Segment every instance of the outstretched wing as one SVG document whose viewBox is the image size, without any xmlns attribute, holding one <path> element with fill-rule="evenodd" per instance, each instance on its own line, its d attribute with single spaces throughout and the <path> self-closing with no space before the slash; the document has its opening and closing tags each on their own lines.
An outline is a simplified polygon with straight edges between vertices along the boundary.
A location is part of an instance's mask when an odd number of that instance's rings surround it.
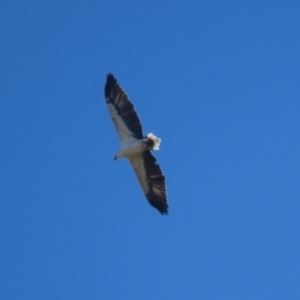
<svg viewBox="0 0 300 300">
<path fill-rule="evenodd" d="M 111 116 L 116 128 L 120 138 L 122 142 L 131 137 L 138 139 L 143 139 L 142 126 L 140 120 L 134 106 L 128 98 L 126 94 L 116 81 L 115 77 L 111 74 L 107 74 L 107 81 L 105 87 L 105 94 L 106 102 L 108 106 Z"/>
<path fill-rule="evenodd" d="M 129 159 L 135 171 L 139 181 L 142 187 L 146 197 L 151 205 L 157 209 L 158 209 L 161 214 L 168 214 L 168 208 L 167 195 L 165 183 L 165 178 L 160 167 L 157 163 L 156 159 L 149 150 L 140 155 Z"/>
</svg>

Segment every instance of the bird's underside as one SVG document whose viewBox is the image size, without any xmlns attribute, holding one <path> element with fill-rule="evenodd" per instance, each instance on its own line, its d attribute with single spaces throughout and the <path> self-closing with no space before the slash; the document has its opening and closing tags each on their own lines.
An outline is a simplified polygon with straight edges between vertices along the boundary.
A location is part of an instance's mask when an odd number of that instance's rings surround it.
<svg viewBox="0 0 300 300">
<path fill-rule="evenodd" d="M 146 136 L 143 135 L 141 122 L 137 113 L 133 105 L 112 74 L 108 74 L 105 89 L 105 96 L 109 111 L 116 128 L 121 141 L 121 148 L 115 158 L 124 157 L 128 158 L 133 167 L 144 192 L 146 197 L 151 205 L 157 209 L 163 215 L 168 213 L 168 208 L 167 195 L 165 183 L 165 178 L 160 167 L 157 163 L 156 158 L 152 155 L 151 150 L 158 150 L 161 140 L 151 133 Z"/>
</svg>

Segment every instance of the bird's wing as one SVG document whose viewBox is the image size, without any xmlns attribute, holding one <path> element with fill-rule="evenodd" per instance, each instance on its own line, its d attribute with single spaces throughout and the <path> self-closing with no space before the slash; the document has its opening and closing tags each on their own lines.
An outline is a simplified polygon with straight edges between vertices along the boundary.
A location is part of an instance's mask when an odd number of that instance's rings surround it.
<svg viewBox="0 0 300 300">
<path fill-rule="evenodd" d="M 143 139 L 142 126 L 140 120 L 134 106 L 128 98 L 126 94 L 116 81 L 115 77 L 111 74 L 107 74 L 107 81 L 105 87 L 105 94 L 106 102 L 108 106 L 110 114 L 114 123 L 120 138 L 122 142 L 123 142 L 129 138 L 133 137 L 137 139 Z"/>
<path fill-rule="evenodd" d="M 168 214 L 168 208 L 167 195 L 165 183 L 165 178 L 160 167 L 157 163 L 156 159 L 148 149 L 147 151 L 140 155 L 129 159 L 134 169 L 140 183 L 142 187 L 146 197 L 152 206 L 159 210 L 161 214 Z"/>
</svg>

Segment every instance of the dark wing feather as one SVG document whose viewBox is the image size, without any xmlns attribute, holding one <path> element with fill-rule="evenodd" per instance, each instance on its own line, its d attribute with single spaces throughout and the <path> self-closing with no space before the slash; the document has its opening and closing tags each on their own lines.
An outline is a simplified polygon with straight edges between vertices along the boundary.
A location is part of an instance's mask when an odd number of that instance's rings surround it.
<svg viewBox="0 0 300 300">
<path fill-rule="evenodd" d="M 122 142 L 128 138 L 133 137 L 139 139 L 143 139 L 142 126 L 140 120 L 134 106 L 128 98 L 128 97 L 121 87 L 120 87 L 115 78 L 112 74 L 107 74 L 107 81 L 105 87 L 105 96 L 108 107 L 112 118 L 114 122 L 119 135 Z"/>
<path fill-rule="evenodd" d="M 156 159 L 148 149 L 142 156 L 135 157 L 130 159 L 130 163 L 131 162 L 136 173 L 140 183 L 144 191 L 146 197 L 151 205 L 157 209 L 158 209 L 161 214 L 167 214 L 168 212 L 167 192 L 166 191 L 165 178 L 160 167 L 157 163 Z"/>
</svg>

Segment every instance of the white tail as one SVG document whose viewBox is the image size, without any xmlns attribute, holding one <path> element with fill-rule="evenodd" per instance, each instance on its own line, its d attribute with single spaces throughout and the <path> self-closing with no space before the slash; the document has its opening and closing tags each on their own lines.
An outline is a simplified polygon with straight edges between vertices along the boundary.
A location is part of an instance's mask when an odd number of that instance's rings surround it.
<svg viewBox="0 0 300 300">
<path fill-rule="evenodd" d="M 147 137 L 152 140 L 153 140 L 154 143 L 153 150 L 159 150 L 160 142 L 161 144 L 161 139 L 151 133 L 147 134 Z"/>
</svg>

